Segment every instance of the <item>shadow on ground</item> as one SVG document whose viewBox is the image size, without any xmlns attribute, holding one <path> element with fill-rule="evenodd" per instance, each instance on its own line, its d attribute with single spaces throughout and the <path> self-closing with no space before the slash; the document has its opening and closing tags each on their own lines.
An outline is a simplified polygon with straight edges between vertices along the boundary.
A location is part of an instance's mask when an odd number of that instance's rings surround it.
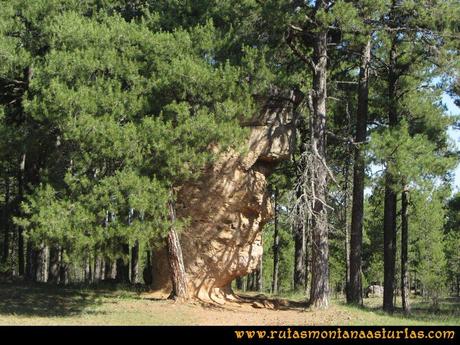
<svg viewBox="0 0 460 345">
<path fill-rule="evenodd" d="M 269 297 L 263 294 L 252 296 L 254 295 L 236 294 L 240 304 L 241 303 L 248 304 L 255 308 L 265 308 L 277 310 L 297 310 L 302 311 L 308 308 L 308 303 L 304 301 L 294 301 L 289 299 L 281 298 Z"/>
<path fill-rule="evenodd" d="M 101 299 L 106 294 L 111 292 L 97 291 L 88 291 L 71 288 L 56 287 L 38 284 L 14 283 L 0 283 L 0 315 L 34 316 L 41 317 L 58 317 L 78 315 L 84 313 L 99 313 L 93 309 L 102 303 Z"/>
<path fill-rule="evenodd" d="M 405 314 L 401 307 L 396 307 L 392 315 L 392 316 L 408 320 L 428 322 L 435 320 L 448 320 L 460 318 L 460 297 L 449 297 L 440 299 L 438 308 L 434 309 L 429 301 L 422 300 L 419 298 L 412 300 L 411 307 L 411 313 L 408 315 Z M 357 308 L 364 311 L 373 312 L 380 315 L 390 315 L 383 311 L 380 299 L 378 303 L 370 303 L 364 299 L 364 306 L 356 307 Z M 347 306 L 346 302 L 342 301 L 339 304 Z"/>
</svg>

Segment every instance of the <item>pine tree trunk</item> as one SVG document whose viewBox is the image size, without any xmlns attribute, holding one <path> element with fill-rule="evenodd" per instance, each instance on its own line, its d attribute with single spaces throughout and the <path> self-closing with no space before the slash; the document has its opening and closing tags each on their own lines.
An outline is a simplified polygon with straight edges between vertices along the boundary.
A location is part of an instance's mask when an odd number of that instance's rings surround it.
<svg viewBox="0 0 460 345">
<path fill-rule="evenodd" d="M 241 277 L 237 277 L 236 280 L 236 288 L 239 290 L 243 290 L 243 278 Z"/>
<path fill-rule="evenodd" d="M 385 179 L 386 181 L 385 193 L 384 208 L 384 285 L 383 308 L 386 311 L 391 313 L 394 309 L 393 299 L 395 282 L 394 283 L 395 268 L 394 245 L 393 237 L 395 233 L 396 207 L 396 195 L 392 188 L 392 181 L 391 177 L 387 175 Z"/>
<path fill-rule="evenodd" d="M 312 224 L 312 274 L 310 296 L 310 305 L 315 308 L 323 309 L 329 307 L 329 270 L 328 259 L 329 251 L 327 210 L 325 205 L 326 201 L 327 179 L 326 156 L 326 110 L 327 88 L 327 31 L 321 29 L 315 34 L 314 43 L 313 62 L 315 66 L 314 70 L 313 85 L 313 110 L 311 143 L 313 155 L 313 186 L 315 198 L 313 207 Z M 318 2 L 321 9 L 325 6 L 324 2 Z"/>
<path fill-rule="evenodd" d="M 93 273 L 93 282 L 96 283 L 100 282 L 102 278 L 103 274 L 102 269 L 103 265 L 101 257 L 95 252 L 94 266 Z"/>
<path fill-rule="evenodd" d="M 307 293 L 307 297 L 309 294 L 309 287 L 308 283 L 309 275 L 311 278 L 311 256 L 312 250 L 311 246 L 312 242 L 311 225 L 311 219 L 307 219 L 306 224 L 306 253 L 305 257 L 306 277 L 306 282 L 305 289 Z"/>
<path fill-rule="evenodd" d="M 401 290 L 402 304 L 403 310 L 405 314 L 410 314 L 409 289 L 409 281 L 408 258 L 408 194 L 408 190 L 405 188 L 402 193 L 401 206 L 401 271 Z"/>
<path fill-rule="evenodd" d="M 103 260 L 105 261 L 104 265 L 105 267 L 104 271 L 104 275 L 103 279 L 105 280 L 109 280 L 112 279 L 111 275 L 112 265 L 110 260 L 108 259 Z"/>
<path fill-rule="evenodd" d="M 456 285 L 457 297 L 460 297 L 460 275 L 457 275 L 456 280 Z"/>
<path fill-rule="evenodd" d="M 263 257 L 261 257 L 259 265 L 257 270 L 256 279 L 257 279 L 256 283 L 256 287 L 257 291 L 262 292 L 264 287 L 263 284 Z"/>
<path fill-rule="evenodd" d="M 151 251 L 152 250 L 148 249 L 146 255 L 146 263 L 145 267 L 143 271 L 143 279 L 145 284 L 149 286 L 153 283 L 153 273 L 151 259 Z"/>
<path fill-rule="evenodd" d="M 57 284 L 59 283 L 60 257 L 60 250 L 58 246 L 54 245 L 50 247 L 50 253 L 49 255 L 50 259 L 48 277 L 48 282 L 52 283 L 53 284 Z"/>
<path fill-rule="evenodd" d="M 129 283 L 129 261 L 128 263 L 122 258 L 118 258 L 116 261 L 116 274 L 115 278 L 117 282 L 126 284 Z M 122 252 L 124 255 L 124 257 L 129 256 L 129 245 L 123 243 L 122 248 Z"/>
<path fill-rule="evenodd" d="M 295 233 L 295 239 L 294 270 L 294 291 L 305 291 L 306 281 L 306 264 L 305 260 L 306 252 L 306 247 L 305 228 L 302 224 L 298 224 Z"/>
<path fill-rule="evenodd" d="M 384 288 L 383 309 L 388 312 L 392 313 L 394 309 L 395 269 L 396 251 L 396 218 L 397 196 L 394 190 L 395 180 L 387 170 L 385 178 L 384 224 Z M 389 72 L 388 83 L 388 115 L 390 128 L 396 126 L 398 122 L 396 103 L 396 91 L 397 77 L 395 73 L 396 59 L 396 42 L 394 38 L 390 54 Z"/>
<path fill-rule="evenodd" d="M 17 242 L 18 236 L 17 232 L 14 231 L 12 234 L 12 239 L 11 243 L 12 243 L 10 252 L 10 256 L 14 261 L 14 258 L 17 258 L 17 245 L 15 245 Z M 17 266 L 16 264 L 13 264 L 11 268 L 11 273 L 14 278 L 18 277 L 18 273 Z"/>
<path fill-rule="evenodd" d="M 68 265 L 64 260 L 64 249 L 61 249 L 60 257 L 59 274 L 59 284 L 62 285 L 67 285 L 69 282 L 69 272 Z"/>
<path fill-rule="evenodd" d="M 298 219 L 294 225 L 294 263 L 294 279 L 293 279 L 295 291 L 305 291 L 306 281 L 306 264 L 305 260 L 306 252 L 306 237 L 304 221 Z M 297 199 L 300 199 L 302 196 L 300 187 L 296 189 Z M 300 214 L 300 212 L 297 213 Z"/>
<path fill-rule="evenodd" d="M 35 280 L 36 272 L 35 268 L 36 260 L 36 251 L 32 246 L 31 242 L 27 240 L 26 251 L 26 256 L 25 271 L 26 269 L 25 275 L 25 279 L 28 281 L 33 281 Z"/>
<path fill-rule="evenodd" d="M 349 184 L 349 175 L 350 157 L 351 153 L 347 150 L 346 153 L 347 157 L 345 160 L 345 164 L 343 173 L 344 177 L 344 189 L 343 187 L 344 199 L 342 209 L 342 220 L 345 232 L 345 260 L 346 262 L 344 292 L 346 297 L 346 301 L 350 299 L 349 295 L 350 291 L 350 230 L 348 222 L 348 206 Z M 343 291 L 343 289 L 336 289 L 336 291 Z"/>
<path fill-rule="evenodd" d="M 23 231 L 22 227 L 18 227 L 18 266 L 19 276 L 24 276 L 27 280 L 27 274 L 25 262 L 24 244 L 24 240 Z M 24 153 L 21 158 L 20 168 L 18 175 L 18 197 L 19 201 L 22 201 L 24 197 L 24 184 L 25 166 L 25 162 L 26 156 Z"/>
<path fill-rule="evenodd" d="M 5 177 L 5 184 L 4 205 L 2 215 L 1 224 L 4 231 L 2 257 L 1 261 L 4 265 L 8 261 L 10 249 L 10 229 L 8 217 L 9 213 L 10 193 L 10 182 L 9 177 Z"/>
<path fill-rule="evenodd" d="M 17 253 L 18 259 L 18 272 L 19 276 L 24 276 L 26 271 L 25 270 L 24 250 L 24 242 L 23 231 L 22 229 L 18 229 L 17 238 L 18 236 L 18 249 Z"/>
<path fill-rule="evenodd" d="M 90 257 L 89 253 L 85 259 L 84 276 L 84 280 L 85 284 L 90 284 L 92 281 L 93 280 L 91 260 L 91 255 Z"/>
<path fill-rule="evenodd" d="M 252 291 L 256 291 L 258 290 L 257 286 L 258 282 L 258 275 L 257 268 L 256 270 L 252 272 L 252 283 L 251 285 Z"/>
<path fill-rule="evenodd" d="M 277 198 L 278 198 L 277 194 L 277 190 L 275 190 L 274 197 L 274 221 L 273 256 L 273 265 L 272 288 L 272 293 L 277 295 L 278 291 L 278 286 L 279 266 L 279 240 L 280 242 L 278 227 L 278 213 Z"/>
<path fill-rule="evenodd" d="M 369 67 L 371 55 L 371 44 L 369 39 L 362 50 L 362 57 L 359 77 L 358 96 L 358 105 L 356 123 L 355 145 L 354 150 L 353 195 L 350 244 L 350 279 L 348 299 L 347 302 L 354 304 L 362 304 L 362 282 L 361 278 L 362 272 L 362 244 L 363 234 L 365 171 L 365 164 L 363 151 L 362 147 L 367 137 L 367 130 L 369 82 Z"/>
<path fill-rule="evenodd" d="M 253 276 L 252 273 L 249 273 L 246 277 L 246 291 L 251 291 L 253 290 L 252 287 Z"/>
<path fill-rule="evenodd" d="M 139 283 L 139 243 L 137 240 L 132 248 L 131 255 L 131 284 L 135 284 Z"/>
<path fill-rule="evenodd" d="M 167 243 L 168 261 L 171 275 L 172 285 L 173 288 L 170 297 L 174 299 L 185 300 L 189 298 L 188 294 L 186 273 L 183 258 L 179 237 L 174 227 L 175 220 L 176 222 L 175 209 L 172 200 L 169 204 L 169 208 L 170 218 L 172 225 L 167 237 Z"/>
<path fill-rule="evenodd" d="M 33 279 L 37 282 L 46 283 L 48 278 L 48 248 L 45 244 L 41 244 L 37 250 L 35 250 L 35 279 Z"/>
<path fill-rule="evenodd" d="M 351 288 L 350 287 L 350 280 L 351 278 L 350 274 L 351 270 L 351 245 L 350 230 L 348 226 L 347 213 L 346 209 L 344 212 L 345 223 L 344 221 L 345 233 L 345 251 L 346 259 L 345 280 L 345 296 L 347 301 L 351 300 L 350 299 Z M 345 207 L 348 207 L 346 206 L 347 202 L 345 202 Z"/>
</svg>

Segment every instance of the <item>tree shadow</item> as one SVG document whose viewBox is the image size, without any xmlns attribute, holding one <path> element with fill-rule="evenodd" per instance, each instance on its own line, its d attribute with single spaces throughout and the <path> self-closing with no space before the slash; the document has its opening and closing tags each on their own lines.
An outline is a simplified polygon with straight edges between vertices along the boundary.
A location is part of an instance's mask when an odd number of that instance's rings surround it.
<svg viewBox="0 0 460 345">
<path fill-rule="evenodd" d="M 389 314 L 382 310 L 382 305 L 372 305 L 354 306 L 364 311 L 376 313 L 382 315 L 389 315 L 403 319 L 414 321 L 429 322 L 435 321 L 439 322 L 447 321 L 445 322 L 453 321 L 458 323 L 460 316 L 460 297 L 448 297 L 440 300 L 438 309 L 433 309 L 430 302 L 421 300 L 412 301 L 411 310 L 410 314 L 405 314 L 401 307 L 395 307 L 394 313 Z M 345 306 L 347 305 L 345 301 L 341 301 L 340 304 Z"/>
<path fill-rule="evenodd" d="M 102 291 L 98 292 L 87 291 L 64 287 L 52 286 L 43 284 L 19 283 L 0 283 L 0 315 L 32 316 L 41 317 L 60 317 L 78 315 L 83 313 L 90 314 L 95 314 L 102 313 L 90 308 L 102 304 L 101 298 L 105 295 Z"/>
<path fill-rule="evenodd" d="M 308 301 L 295 301 L 288 299 L 276 297 L 270 297 L 263 294 L 259 294 L 254 296 L 241 293 L 235 294 L 238 298 L 240 303 L 248 304 L 256 308 L 263 308 L 277 310 L 290 310 L 305 311 L 308 307 Z"/>
</svg>

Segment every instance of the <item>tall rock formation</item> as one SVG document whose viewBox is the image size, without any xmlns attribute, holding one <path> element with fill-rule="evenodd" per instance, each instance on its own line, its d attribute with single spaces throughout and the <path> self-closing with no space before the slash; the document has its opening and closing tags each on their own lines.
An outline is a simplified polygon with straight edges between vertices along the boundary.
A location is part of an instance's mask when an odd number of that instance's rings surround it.
<svg viewBox="0 0 460 345">
<path fill-rule="evenodd" d="M 237 277 L 245 275 L 255 270 L 259 263 L 263 252 L 261 233 L 263 225 L 272 218 L 272 207 L 266 190 L 267 178 L 277 163 L 288 158 L 292 151 L 295 131 L 293 117 L 294 109 L 297 102 L 296 96 L 293 92 L 289 97 L 273 97 L 265 101 L 261 113 L 244 126 L 250 127 L 250 135 L 244 155 L 234 151 L 221 155 L 199 180 L 180 187 L 176 208 L 177 216 L 189 219 L 188 226 L 181 231 L 180 237 L 190 292 L 193 298 L 221 303 L 234 298 L 229 284 Z M 165 249 L 159 249 L 153 256 L 152 262 L 153 272 L 153 289 L 169 293 L 171 286 Z"/>
</svg>

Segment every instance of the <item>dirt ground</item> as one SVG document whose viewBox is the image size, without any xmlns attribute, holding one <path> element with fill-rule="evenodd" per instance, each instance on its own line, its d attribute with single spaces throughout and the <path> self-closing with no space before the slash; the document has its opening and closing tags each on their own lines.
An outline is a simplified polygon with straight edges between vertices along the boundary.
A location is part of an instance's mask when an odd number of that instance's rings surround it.
<svg viewBox="0 0 460 345">
<path fill-rule="evenodd" d="M 176 302 L 143 292 L 130 291 L 115 289 L 79 288 L 50 288 L 49 286 L 0 284 L 0 325 L 424 325 L 429 324 L 460 325 L 460 302 L 457 298 L 447 299 L 442 303 L 442 309 L 433 313 L 421 302 L 413 303 L 413 314 L 408 318 L 399 311 L 390 316 L 381 312 L 381 298 L 366 299 L 364 308 L 347 306 L 341 299 L 333 299 L 328 310 L 310 310 L 305 302 L 259 295 L 239 295 L 238 303 L 231 302 L 222 306 L 203 303 L 196 301 L 185 303 Z"/>
</svg>

